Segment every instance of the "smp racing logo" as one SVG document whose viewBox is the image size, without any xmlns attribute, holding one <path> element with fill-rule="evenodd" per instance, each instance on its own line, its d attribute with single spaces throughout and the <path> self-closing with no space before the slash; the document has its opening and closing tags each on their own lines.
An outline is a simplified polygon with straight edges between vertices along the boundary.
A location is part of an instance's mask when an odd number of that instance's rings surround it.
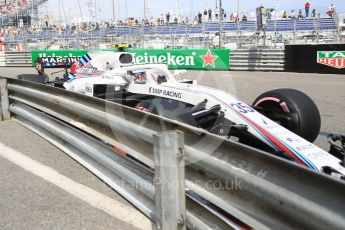
<svg viewBox="0 0 345 230">
<path fill-rule="evenodd" d="M 317 56 L 317 63 L 332 67 L 334 68 L 341 69 L 345 68 L 345 51 L 318 51 Z"/>
</svg>

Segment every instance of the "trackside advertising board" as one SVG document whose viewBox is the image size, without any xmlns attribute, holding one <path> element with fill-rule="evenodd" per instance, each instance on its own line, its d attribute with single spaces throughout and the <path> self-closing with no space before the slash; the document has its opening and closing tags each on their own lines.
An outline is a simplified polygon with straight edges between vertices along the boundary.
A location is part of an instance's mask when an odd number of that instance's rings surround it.
<svg viewBox="0 0 345 230">
<path fill-rule="evenodd" d="M 317 56 L 317 61 L 318 63 L 338 69 L 344 69 L 345 67 L 345 51 L 318 51 Z"/>
<path fill-rule="evenodd" d="M 229 58 L 230 54 L 230 50 L 226 49 L 166 49 L 151 49 L 149 50 L 127 50 L 132 53 L 133 53 L 135 57 L 136 63 L 140 64 L 147 63 L 167 63 L 170 69 L 187 69 L 210 70 L 229 70 L 230 68 Z"/>
<path fill-rule="evenodd" d="M 86 50 L 73 50 L 69 51 L 59 50 L 35 50 L 37 51 L 32 51 L 31 56 L 32 54 L 32 65 L 35 66 L 35 64 L 38 58 L 42 58 L 41 59 L 45 67 L 52 67 L 50 68 L 57 67 L 62 67 L 66 65 L 68 66 L 74 63 L 75 62 L 79 62 L 80 57 L 84 56 L 87 52 Z"/>
<path fill-rule="evenodd" d="M 155 63 L 167 63 L 170 69 L 185 69 L 208 70 L 230 70 L 230 63 L 229 59 L 230 53 L 230 49 L 129 49 L 126 51 L 134 55 L 136 64 Z M 54 67 L 63 66 L 65 62 L 68 65 L 74 62 L 87 53 L 87 50 L 72 50 L 70 51 L 32 51 L 32 63 L 34 65 L 37 58 L 43 58 L 41 59 L 46 67 Z M 117 50 L 103 50 L 106 51 L 112 51 L 117 52 Z"/>
<path fill-rule="evenodd" d="M 328 44 L 306 45 L 308 44 L 300 45 L 285 45 L 285 57 L 286 71 L 291 72 L 319 73 L 332 74 L 345 74 L 345 43 L 340 43 L 338 44 Z"/>
</svg>

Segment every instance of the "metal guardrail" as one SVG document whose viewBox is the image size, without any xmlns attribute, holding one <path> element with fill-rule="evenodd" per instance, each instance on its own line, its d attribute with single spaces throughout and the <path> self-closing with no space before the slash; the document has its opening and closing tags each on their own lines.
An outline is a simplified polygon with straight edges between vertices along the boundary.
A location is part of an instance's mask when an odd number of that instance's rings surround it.
<svg viewBox="0 0 345 230">
<path fill-rule="evenodd" d="M 31 52 L 2 52 L 4 53 L 0 53 L 0 67 L 27 67 L 32 66 L 31 56 Z"/>
<path fill-rule="evenodd" d="M 285 53 L 284 49 L 239 49 L 231 51 L 230 62 L 231 70 L 255 71 L 285 71 Z"/>
<path fill-rule="evenodd" d="M 2 117 L 8 118 L 7 114 L 11 111 L 11 117 L 61 149 L 91 171 L 134 205 L 154 222 L 159 221 L 156 227 L 165 222 L 160 217 L 169 216 L 175 224 L 170 228 L 183 229 L 186 223 L 188 229 L 236 229 L 234 218 L 256 229 L 343 229 L 345 225 L 345 183 L 317 173 L 266 153 L 183 124 L 106 101 L 70 92 L 60 89 L 12 79 L 1 79 L 1 93 Z M 184 174 L 178 175 L 175 167 L 166 167 L 167 163 L 172 163 L 181 168 L 185 168 L 186 202 L 186 217 L 176 214 L 183 209 L 181 200 L 174 198 L 171 194 L 177 194 L 183 183 L 175 180 Z M 178 130 L 184 133 L 184 145 L 178 133 L 167 133 L 158 139 L 157 135 L 168 130 Z M 170 201 L 175 202 L 172 216 L 167 215 L 167 206 Z M 165 183 L 158 183 L 161 188 L 170 184 L 170 190 L 157 190 L 157 178 Z M 115 146 L 128 154 L 127 158 L 109 146 Z M 176 176 L 174 180 L 169 180 L 165 177 L 168 172 Z M 169 160 L 161 155 L 170 153 Z M 167 137 L 172 138 L 171 142 L 167 142 Z M 179 136 L 173 139 L 171 135 Z"/>
</svg>

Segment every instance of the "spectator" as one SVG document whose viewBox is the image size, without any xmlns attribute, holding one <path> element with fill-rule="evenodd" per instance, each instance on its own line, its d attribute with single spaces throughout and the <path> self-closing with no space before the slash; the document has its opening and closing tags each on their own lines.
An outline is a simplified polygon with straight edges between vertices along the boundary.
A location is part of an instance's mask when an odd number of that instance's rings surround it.
<svg viewBox="0 0 345 230">
<path fill-rule="evenodd" d="M 170 14 L 169 11 L 166 15 L 166 21 L 168 25 L 170 22 Z"/>
<path fill-rule="evenodd" d="M 200 11 L 198 14 L 198 23 L 201 24 L 202 22 L 202 15 Z"/>
<path fill-rule="evenodd" d="M 161 24 L 164 25 L 164 14 L 161 14 Z"/>
<path fill-rule="evenodd" d="M 270 9 L 267 13 L 267 21 L 271 21 L 272 19 L 272 12 Z"/>
<path fill-rule="evenodd" d="M 234 13 L 234 22 L 236 22 L 236 24 L 239 20 L 239 15 L 236 13 Z"/>
<path fill-rule="evenodd" d="M 287 19 L 287 14 L 286 10 L 284 10 L 282 16 L 283 19 Z"/>
<path fill-rule="evenodd" d="M 161 14 L 160 19 L 160 24 L 163 25 L 164 23 L 164 16 L 165 15 Z"/>
<path fill-rule="evenodd" d="M 6 47 L 5 39 L 3 34 L 1 34 L 0 37 L 0 50 L 1 52 L 5 51 L 5 45 Z"/>
<path fill-rule="evenodd" d="M 242 18 L 242 21 L 240 21 L 244 23 L 248 21 L 246 20 L 248 20 L 246 15 L 244 14 Z"/>
<path fill-rule="evenodd" d="M 310 7 L 310 3 L 307 1 L 305 4 L 305 13 L 307 19 L 309 16 Z"/>
<path fill-rule="evenodd" d="M 193 25 L 197 25 L 198 23 L 198 16 L 195 16 L 193 23 Z"/>
<path fill-rule="evenodd" d="M 335 16 L 334 15 L 335 10 L 335 6 L 332 4 L 328 7 L 328 10 L 327 14 L 331 17 Z"/>
<path fill-rule="evenodd" d="M 230 16 L 230 22 L 234 22 L 235 20 L 234 13 L 231 13 Z"/>
<path fill-rule="evenodd" d="M 313 9 L 311 15 L 312 18 L 316 18 L 316 9 Z"/>
<path fill-rule="evenodd" d="M 291 10 L 290 14 L 290 18 L 293 20 L 297 19 L 296 18 L 296 15 L 295 10 Z"/>
<path fill-rule="evenodd" d="M 204 21 L 207 21 L 208 19 L 208 12 L 206 8 L 203 13 L 204 19 Z"/>
<path fill-rule="evenodd" d="M 2 1 L 0 4 L 0 16 L 4 16 L 16 14 L 17 11 L 21 9 L 19 8 L 27 8 L 29 7 L 28 2 L 27 0 L 12 0 L 10 1 Z"/>
<path fill-rule="evenodd" d="M 219 11 L 218 7 L 216 7 L 215 12 L 215 18 L 218 22 L 219 16 Z"/>
<path fill-rule="evenodd" d="M 303 19 L 303 14 L 301 9 L 300 8 L 298 15 L 298 20 L 301 19 Z"/>
<path fill-rule="evenodd" d="M 210 8 L 208 11 L 208 20 L 211 21 L 212 21 L 212 11 Z"/>
</svg>

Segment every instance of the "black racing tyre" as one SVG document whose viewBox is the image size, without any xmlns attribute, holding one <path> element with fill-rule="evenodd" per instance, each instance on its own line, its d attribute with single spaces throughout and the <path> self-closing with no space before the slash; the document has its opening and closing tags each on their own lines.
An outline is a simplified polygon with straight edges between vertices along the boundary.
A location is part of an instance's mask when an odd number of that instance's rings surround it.
<svg viewBox="0 0 345 230">
<path fill-rule="evenodd" d="M 267 117 L 276 122 L 280 124 L 286 128 L 310 142 L 314 142 L 318 135 L 320 131 L 321 125 L 321 120 L 320 113 L 316 105 L 310 97 L 303 93 L 297 90 L 291 89 L 277 89 L 265 93 L 261 95 L 254 101 L 253 106 L 260 112 Z"/>
<path fill-rule="evenodd" d="M 18 75 L 17 78 L 18 79 L 25 81 L 27 81 L 41 84 L 45 84 L 47 79 L 44 76 L 32 74 L 20 74 L 22 75 Z"/>
</svg>

